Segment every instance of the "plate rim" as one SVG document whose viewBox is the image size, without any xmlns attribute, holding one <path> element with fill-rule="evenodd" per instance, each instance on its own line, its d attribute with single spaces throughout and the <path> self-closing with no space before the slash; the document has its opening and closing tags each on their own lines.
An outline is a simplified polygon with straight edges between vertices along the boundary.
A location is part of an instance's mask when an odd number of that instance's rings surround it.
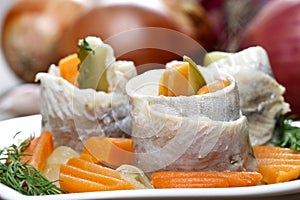
<svg viewBox="0 0 300 200">
<path fill-rule="evenodd" d="M 212 197 L 210 198 L 230 197 L 234 198 L 243 197 L 275 197 L 294 194 L 295 195 L 299 194 L 300 198 L 300 179 L 282 183 L 264 185 L 240 187 L 220 188 L 201 188 L 159 189 L 150 189 L 130 190 L 108 191 L 94 192 L 78 193 L 62 194 L 56 195 L 34 196 L 28 196 L 24 195 L 5 185 L 0 183 L 0 197 L 3 198 L 31 199 L 31 200 L 35 199 L 39 200 L 48 199 L 118 199 L 127 199 L 150 198 L 167 198 L 180 197 L 184 198 L 193 197 L 205 198 Z M 34 129 L 42 128 L 42 116 L 39 114 L 21 117 L 13 118 L 1 121 L 0 122 L 0 132 L 2 132 L 2 127 L 9 126 L 20 120 L 26 122 L 22 125 L 32 124 L 28 122 L 32 122 L 36 125 Z M 300 124 L 300 122 L 296 123 Z"/>
</svg>

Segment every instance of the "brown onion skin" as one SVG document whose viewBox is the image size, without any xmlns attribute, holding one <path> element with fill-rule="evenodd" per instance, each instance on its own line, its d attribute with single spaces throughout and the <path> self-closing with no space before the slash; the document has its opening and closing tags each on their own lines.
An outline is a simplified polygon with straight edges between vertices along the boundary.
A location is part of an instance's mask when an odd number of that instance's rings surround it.
<svg viewBox="0 0 300 200">
<path fill-rule="evenodd" d="M 300 116 L 300 92 L 299 88 L 300 82 L 300 1 L 296 0 L 286 1 L 274 0 L 264 7 L 261 11 L 245 30 L 245 31 L 240 44 L 241 49 L 256 45 L 260 45 L 267 50 L 274 75 L 277 81 L 283 85 L 286 89 L 286 92 L 284 96 L 286 101 L 290 103 L 291 107 L 292 113 Z"/>
<path fill-rule="evenodd" d="M 32 76 L 31 71 L 35 72 L 39 71 L 41 66 L 48 64 L 49 62 L 48 58 L 51 60 L 51 50 L 49 49 L 44 49 L 43 46 L 39 47 L 40 52 L 46 51 L 50 55 L 47 59 L 39 59 L 40 55 L 36 54 L 34 55 L 35 52 L 30 51 L 31 48 L 36 48 L 36 46 L 29 46 L 29 42 L 34 44 L 33 41 L 39 37 L 36 37 L 35 27 L 30 27 L 29 23 L 32 23 L 39 14 L 44 7 L 44 3 L 41 1 L 20 1 L 14 4 L 6 16 L 3 23 L 2 32 L 2 48 L 4 56 L 7 62 L 16 75 L 27 80 L 32 81 Z M 23 45 L 14 43 L 20 39 L 26 43 L 23 48 L 19 49 L 19 45 Z M 23 52 L 28 44 L 28 52 Z M 24 22 L 21 22 L 22 18 Z"/>
<path fill-rule="evenodd" d="M 136 28 L 147 27 L 161 27 L 181 32 L 194 39 L 202 45 L 207 51 L 211 50 L 215 41 L 210 25 L 206 17 L 205 12 L 200 6 L 196 6 L 197 14 L 193 13 L 184 13 L 182 6 L 181 1 L 155 0 L 160 6 L 156 8 L 149 9 L 147 5 L 148 1 L 131 0 L 127 3 L 116 0 L 110 1 L 96 0 L 18 0 L 8 13 L 4 21 L 2 36 L 2 48 L 7 62 L 13 71 L 22 79 L 27 82 L 33 82 L 35 78 L 35 74 L 39 72 L 45 71 L 49 68 L 50 64 L 57 63 L 60 58 L 77 51 L 77 46 L 78 40 L 90 35 L 99 36 L 104 40 L 121 32 Z M 159 49 L 146 48 L 124 54 L 117 59 L 133 60 L 138 65 L 156 63 L 151 68 L 160 67 L 170 60 L 181 59 L 181 55 L 163 50 Z M 131 38 L 131 43 L 143 42 Z M 190 52 L 189 47 L 181 46 L 187 50 L 187 55 Z M 115 2 L 110 5 L 103 4 L 103 2 Z M 138 6 L 130 3 L 132 2 L 138 2 Z M 146 38 L 146 40 L 150 40 L 154 38 Z M 118 44 L 112 48 L 118 48 Z M 176 40 L 172 42 L 176 45 Z"/>
<path fill-rule="evenodd" d="M 190 20 L 186 15 L 184 19 L 177 19 L 172 12 L 174 4 L 169 7 L 164 5 L 164 1 L 159 1 L 162 5 L 160 9 L 151 9 L 146 6 L 147 2 L 145 1 L 139 1 L 140 5 L 116 3 L 112 5 L 98 5 L 76 21 L 65 33 L 57 44 L 59 57 L 63 57 L 77 50 L 77 46 L 78 40 L 89 35 L 99 36 L 104 41 L 112 37 L 137 28 L 152 27 L 160 27 L 176 31 L 183 33 L 197 41 L 200 44 L 207 50 L 211 50 L 215 41 L 212 32 L 210 25 L 204 14 L 196 28 L 192 26 Z M 165 63 L 174 60 L 182 59 L 182 55 L 170 52 L 166 50 L 150 48 L 137 49 L 117 57 L 118 60 L 133 60 L 137 67 L 139 73 L 150 69 L 163 67 Z M 116 50 L 124 45 L 133 44 L 140 44 L 154 40 L 161 36 L 158 35 L 153 35 L 150 37 L 144 35 L 142 40 L 128 36 L 125 42 L 117 43 L 106 42 L 109 44 Z M 183 47 L 181 48 L 186 48 L 186 54 L 190 53 L 189 46 Z M 172 41 L 175 45 L 179 41 Z M 170 41 L 170 38 L 166 38 L 165 41 Z M 184 25 L 182 21 L 186 22 Z"/>
<path fill-rule="evenodd" d="M 148 26 L 164 27 L 171 29 L 177 29 L 170 19 L 164 18 L 161 16 L 155 17 L 151 17 L 152 13 L 147 10 L 143 8 L 138 9 L 134 6 L 114 6 L 109 8 L 105 7 L 99 7 L 95 8 L 90 11 L 83 17 L 77 20 L 77 22 L 62 36 L 57 44 L 58 51 L 59 57 L 63 57 L 73 52 L 77 52 L 77 46 L 78 40 L 85 37 L 90 35 L 99 37 L 104 41 L 110 37 L 125 30 Z M 167 54 L 160 54 L 156 55 L 155 50 L 151 49 L 146 50 L 131 53 L 116 59 L 134 60 L 136 65 L 140 65 L 148 62 L 149 63 L 151 59 L 146 59 L 149 57 L 153 58 L 153 62 L 158 62 L 160 61 L 165 62 L 170 59 L 173 59 Z M 128 21 L 129 23 L 122 25 L 120 23 Z M 140 18 L 143 14 L 143 20 L 136 20 Z M 134 37 L 131 42 L 136 42 Z M 117 49 L 117 46 L 113 46 L 113 49 Z M 134 21 L 133 20 L 137 21 L 134 23 L 130 23 Z M 121 46 L 123 44 L 116 44 Z M 114 17 L 117 15 L 119 17 Z"/>
<path fill-rule="evenodd" d="M 80 1 L 66 0 L 17 0 L 12 6 L 6 15 L 3 22 L 1 38 L 3 54 L 9 66 L 15 74 L 26 82 L 34 82 L 36 72 L 46 71 L 54 60 L 57 60 L 57 56 L 55 47 L 55 43 L 68 24 L 75 19 L 78 15 L 86 10 L 85 6 Z M 70 12 L 65 12 L 65 7 L 69 8 Z"/>
</svg>

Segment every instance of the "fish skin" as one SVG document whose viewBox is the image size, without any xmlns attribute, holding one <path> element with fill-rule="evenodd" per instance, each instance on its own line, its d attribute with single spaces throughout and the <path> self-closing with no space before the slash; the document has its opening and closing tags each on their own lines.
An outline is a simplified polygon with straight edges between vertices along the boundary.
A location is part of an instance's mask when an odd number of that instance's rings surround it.
<svg viewBox="0 0 300 200">
<path fill-rule="evenodd" d="M 126 87 L 127 93 L 131 97 L 132 105 L 132 109 L 131 113 L 133 125 L 132 130 L 132 137 L 134 145 L 134 157 L 135 165 L 144 171 L 149 173 L 161 170 L 190 171 L 208 170 L 211 171 L 257 171 L 257 166 L 256 162 L 249 139 L 247 118 L 241 115 L 238 91 L 234 78 L 226 74 L 232 84 L 221 91 L 205 95 L 200 95 L 172 97 L 158 96 L 158 90 L 159 78 L 164 70 L 151 70 L 130 80 Z M 198 103 L 202 105 L 198 108 Z"/>
<path fill-rule="evenodd" d="M 130 106 L 128 96 L 124 93 L 125 89 L 124 84 L 131 78 L 136 75 L 136 69 L 132 62 L 117 62 L 110 68 L 108 73 L 112 76 L 110 87 L 111 92 L 97 92 L 92 89 L 80 89 L 71 84 L 67 81 L 60 77 L 58 67 L 54 65 L 51 66 L 48 73 L 37 73 L 36 80 L 41 82 L 40 97 L 40 112 L 42 116 L 42 128 L 53 132 L 55 139 L 54 143 L 56 147 L 62 145 L 71 147 L 75 150 L 80 152 L 86 139 L 92 136 L 125 137 L 131 137 L 128 134 L 131 130 Z"/>
<path fill-rule="evenodd" d="M 236 53 L 232 54 L 226 58 L 220 60 L 210 64 L 207 68 L 217 69 L 230 74 L 235 78 L 238 85 L 242 113 L 248 118 L 250 140 L 253 145 L 263 145 L 268 143 L 272 138 L 278 115 L 283 115 L 291 111 L 290 106 L 284 99 L 285 88 L 277 82 L 273 75 L 267 52 L 261 46 L 254 46 L 256 47 L 251 47 Z"/>
</svg>

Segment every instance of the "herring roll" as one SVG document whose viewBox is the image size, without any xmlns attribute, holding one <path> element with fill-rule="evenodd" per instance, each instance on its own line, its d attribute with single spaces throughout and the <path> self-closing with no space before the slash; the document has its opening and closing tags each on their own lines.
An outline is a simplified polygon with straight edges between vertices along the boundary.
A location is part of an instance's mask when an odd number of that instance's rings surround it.
<svg viewBox="0 0 300 200">
<path fill-rule="evenodd" d="M 161 170 L 180 171 L 256 171 L 256 163 L 249 140 L 247 118 L 241 114 L 239 98 L 237 85 L 233 77 L 225 73 L 217 74 L 212 73 L 198 66 L 208 85 L 218 79 L 226 80 L 229 84 L 222 89 L 204 94 L 167 96 L 163 95 L 159 95 L 160 85 L 166 69 L 152 70 L 144 73 L 133 78 L 127 83 L 126 88 L 127 93 L 130 97 L 132 105 L 131 115 L 132 119 L 132 131 L 131 135 L 134 143 L 134 164 L 147 172 L 152 172 Z M 173 85 L 178 83 L 178 79 L 172 82 Z M 168 74 L 169 77 L 173 75 Z"/>
<path fill-rule="evenodd" d="M 249 125 L 249 130 L 250 140 L 253 145 L 264 145 L 271 141 L 275 128 L 276 123 L 280 115 L 284 115 L 290 112 L 290 104 L 284 100 L 285 87 L 277 82 L 273 74 L 271 65 L 266 50 L 259 46 L 250 47 L 239 52 L 233 53 L 211 52 L 206 55 L 206 63 L 211 62 L 206 68 L 216 68 L 232 75 L 235 79 L 239 87 L 240 104 L 242 113 L 247 117 Z"/>
<path fill-rule="evenodd" d="M 100 38 L 88 37 L 79 42 L 84 43 L 84 47 L 92 50 L 80 49 L 78 53 L 79 57 L 83 58 L 79 66 L 79 74 L 74 85 L 62 77 L 60 67 L 55 65 L 50 66 L 48 73 L 37 73 L 36 80 L 41 82 L 41 89 L 40 93 L 41 99 L 42 128 L 53 131 L 55 139 L 55 146 L 59 146 L 63 145 L 72 147 L 76 150 L 81 151 L 85 140 L 92 136 L 123 137 L 131 137 L 126 133 L 130 132 L 131 126 L 131 120 L 129 114 L 130 107 L 127 95 L 125 91 L 125 86 L 129 79 L 137 75 L 135 64 L 131 61 L 116 61 L 113 53 L 113 49 L 108 45 L 103 43 Z"/>
</svg>

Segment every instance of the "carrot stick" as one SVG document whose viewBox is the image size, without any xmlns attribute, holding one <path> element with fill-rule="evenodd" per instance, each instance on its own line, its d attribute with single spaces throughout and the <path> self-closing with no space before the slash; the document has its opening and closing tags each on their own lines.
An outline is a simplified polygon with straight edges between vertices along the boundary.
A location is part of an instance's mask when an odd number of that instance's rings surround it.
<svg viewBox="0 0 300 200">
<path fill-rule="evenodd" d="M 295 159 L 288 159 L 284 158 L 280 157 L 282 158 L 269 158 L 257 159 L 258 164 L 261 165 L 297 165 L 295 166 L 299 165 L 300 167 L 300 158 L 299 160 Z"/>
<path fill-rule="evenodd" d="M 62 164 L 60 167 L 60 173 L 71 175 L 71 176 L 80 178 L 95 182 L 103 184 L 108 186 L 112 186 L 117 184 L 122 180 L 113 177 L 102 175 L 104 174 L 96 173 L 92 172 L 78 168 L 73 166 L 67 165 Z"/>
<path fill-rule="evenodd" d="M 152 174 L 152 183 L 155 188 L 192 188 L 199 187 L 203 188 L 222 187 L 233 187 L 252 186 L 258 184 L 262 178 L 262 174 L 255 172 L 181 172 L 166 171 L 162 172 L 156 172 Z"/>
<path fill-rule="evenodd" d="M 256 152 L 255 154 L 256 158 L 263 159 L 268 159 L 266 158 L 275 159 L 280 159 L 284 158 L 285 159 L 294 159 L 299 160 L 300 158 L 300 154 L 286 153 L 288 154 L 279 153 L 273 152 L 275 153 L 269 152 L 271 153 L 264 153 Z"/>
<path fill-rule="evenodd" d="M 79 158 L 72 158 L 66 163 L 71 166 L 72 166 L 85 170 L 96 173 L 101 174 L 112 177 L 118 178 L 120 179 L 121 177 L 118 171 L 114 170 L 110 168 L 101 166 L 102 165 L 95 164 Z"/>
<path fill-rule="evenodd" d="M 31 142 L 29 146 L 22 154 L 27 154 L 25 157 L 25 155 L 20 158 L 20 162 L 25 163 L 30 161 L 33 153 L 34 153 L 34 149 L 35 149 L 38 143 L 39 139 L 39 137 L 35 137 Z"/>
<path fill-rule="evenodd" d="M 287 154 L 285 153 L 299 154 L 300 156 L 300 152 L 294 151 L 292 149 L 288 148 L 284 148 L 273 146 L 265 146 L 261 145 L 263 146 L 253 146 L 253 149 L 255 153 L 282 153 Z"/>
<path fill-rule="evenodd" d="M 24 152 L 24 153 L 28 153 L 32 155 L 29 157 L 27 157 L 27 156 L 20 159 L 21 162 L 26 162 L 34 166 L 40 171 L 42 170 L 45 164 L 48 157 L 50 156 L 54 149 L 53 138 L 53 136 L 51 132 L 44 130 L 38 138 L 32 142 L 28 149 L 29 150 Z"/>
<path fill-rule="evenodd" d="M 70 193 L 86 192 L 103 191 L 108 190 L 109 187 L 105 185 L 95 182 L 83 179 L 66 174 L 62 173 L 60 173 L 59 177 L 60 183 L 60 187 L 62 188 Z"/>
<path fill-rule="evenodd" d="M 87 152 L 83 152 L 80 154 L 80 158 L 89 162 L 91 162 L 97 164 L 101 164 L 99 161 L 90 154 Z"/>
<path fill-rule="evenodd" d="M 60 187 L 65 190 L 69 192 L 89 192 L 94 191 L 115 190 L 120 190 L 135 189 L 134 185 L 120 178 L 113 177 L 108 175 L 105 175 L 101 173 L 95 172 L 90 171 L 73 166 L 69 163 L 65 165 L 61 165 L 60 170 L 60 181 L 61 179 Z M 95 164 L 88 162 L 90 164 L 95 165 Z M 73 160 L 74 163 L 77 160 Z"/>
<path fill-rule="evenodd" d="M 195 178 L 188 178 L 190 179 L 184 178 L 178 178 L 175 177 L 171 178 L 152 178 L 152 183 L 155 188 L 212 188 L 229 187 L 229 185 L 227 181 L 221 178 Z"/>
</svg>

